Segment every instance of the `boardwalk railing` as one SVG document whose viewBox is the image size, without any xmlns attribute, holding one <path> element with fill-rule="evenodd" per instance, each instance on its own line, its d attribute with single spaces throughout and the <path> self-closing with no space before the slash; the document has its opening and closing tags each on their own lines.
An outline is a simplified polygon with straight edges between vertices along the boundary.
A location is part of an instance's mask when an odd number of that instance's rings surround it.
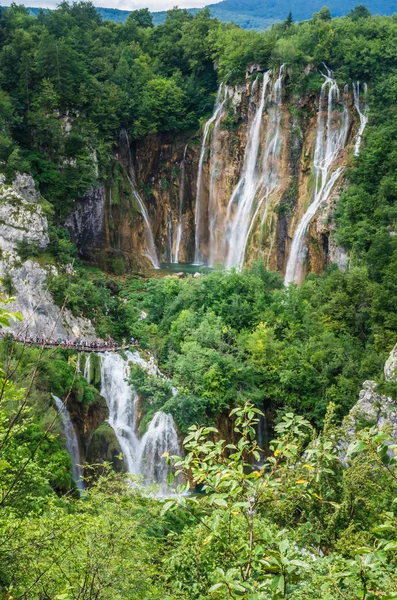
<svg viewBox="0 0 397 600">
<path fill-rule="evenodd" d="M 96 346 L 92 347 L 81 344 L 44 343 L 38 342 L 33 342 L 26 340 L 19 340 L 13 339 L 12 342 L 29 347 L 35 347 L 47 349 L 54 349 L 59 348 L 64 350 L 68 350 L 76 352 L 100 353 L 109 352 L 118 352 L 129 349 L 132 347 L 139 351 L 139 347 L 133 344 L 124 345 L 118 346 Z"/>
</svg>

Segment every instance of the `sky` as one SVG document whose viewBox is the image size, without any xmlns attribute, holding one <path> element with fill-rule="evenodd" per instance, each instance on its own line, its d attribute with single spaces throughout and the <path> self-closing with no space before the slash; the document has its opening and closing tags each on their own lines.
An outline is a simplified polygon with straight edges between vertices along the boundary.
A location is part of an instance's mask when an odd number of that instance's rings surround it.
<svg viewBox="0 0 397 600">
<path fill-rule="evenodd" d="M 202 7 L 210 3 L 218 2 L 221 0 L 136 0 L 93 0 L 94 4 L 99 7 L 114 8 L 125 10 L 133 10 L 146 7 L 153 11 L 160 11 L 170 9 L 177 5 L 180 8 L 185 8 Z M 25 6 L 49 8 L 55 8 L 60 0 L 17 0 L 17 4 L 24 4 Z M 1 4 L 6 5 L 10 3 L 2 0 Z"/>
</svg>

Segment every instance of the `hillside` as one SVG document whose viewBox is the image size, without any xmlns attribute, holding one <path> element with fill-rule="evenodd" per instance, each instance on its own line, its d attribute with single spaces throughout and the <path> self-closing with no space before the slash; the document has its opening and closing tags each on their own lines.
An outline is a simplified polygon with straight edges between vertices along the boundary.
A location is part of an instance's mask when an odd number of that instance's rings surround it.
<svg viewBox="0 0 397 600">
<path fill-rule="evenodd" d="M 329 0 L 313 0 L 303 3 L 296 0 L 263 0 L 223 0 L 221 3 L 207 5 L 211 12 L 211 16 L 225 22 L 232 22 L 245 29 L 265 29 L 275 22 L 284 20 L 291 11 L 295 21 L 302 21 L 310 18 L 314 12 L 319 11 L 324 5 L 328 6 L 333 17 L 345 15 L 358 4 L 358 0 Z M 397 9 L 396 2 L 392 0 L 366 0 L 365 5 L 373 14 L 386 15 L 393 15 Z M 104 20 L 110 20 L 120 23 L 124 23 L 131 11 L 98 7 L 97 11 Z M 166 11 L 152 12 L 154 26 L 162 24 L 166 16 Z M 36 8 L 30 8 L 31 14 L 37 16 L 40 9 Z M 200 9 L 187 9 L 190 14 L 195 15 Z"/>
</svg>

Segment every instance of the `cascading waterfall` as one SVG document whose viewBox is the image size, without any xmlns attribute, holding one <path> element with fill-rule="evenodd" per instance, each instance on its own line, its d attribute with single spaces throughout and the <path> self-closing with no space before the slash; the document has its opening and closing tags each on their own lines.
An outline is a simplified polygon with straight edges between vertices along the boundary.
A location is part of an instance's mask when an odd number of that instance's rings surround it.
<svg viewBox="0 0 397 600">
<path fill-rule="evenodd" d="M 128 472 L 135 474 L 139 472 L 136 462 L 136 458 L 139 453 L 139 442 L 136 432 L 136 413 L 135 408 L 137 399 L 137 395 L 135 391 L 129 384 L 127 380 L 130 374 L 130 370 L 127 362 L 118 353 L 104 353 L 101 359 L 101 395 L 105 398 L 109 411 L 109 417 L 108 421 L 114 431 L 123 454 Z"/>
<path fill-rule="evenodd" d="M 172 262 L 177 264 L 179 261 L 179 254 L 183 231 L 184 226 L 183 215 L 183 209 L 185 186 L 185 173 L 186 157 L 188 145 L 187 143 L 184 149 L 183 156 L 180 167 L 181 169 L 181 182 L 179 192 L 179 200 L 178 221 L 176 238 L 175 249 L 175 253 Z"/>
<path fill-rule="evenodd" d="M 146 370 L 149 374 L 163 378 L 154 360 L 145 361 L 137 352 L 126 352 L 126 360 L 116 353 L 107 352 L 102 355 L 101 364 L 101 394 L 105 399 L 110 412 L 108 421 L 115 433 L 125 459 L 128 472 L 134 474 L 143 476 L 145 483 L 157 482 L 163 492 L 168 471 L 168 467 L 165 460 L 161 458 L 164 452 L 172 454 L 180 454 L 179 443 L 174 421 L 172 416 L 163 412 L 157 412 L 152 419 L 144 436 L 140 440 L 136 433 L 136 412 L 137 394 L 133 388 L 128 382 L 130 371 L 129 363 L 137 364 Z"/>
<path fill-rule="evenodd" d="M 168 466 L 162 454 L 166 451 L 171 455 L 180 455 L 180 448 L 173 418 L 171 415 L 160 411 L 155 413 L 140 443 L 140 453 L 138 459 L 140 467 L 140 472 L 143 476 L 145 481 L 149 483 L 155 481 L 161 483 L 167 482 Z"/>
<path fill-rule="evenodd" d="M 202 142 L 199 160 L 197 182 L 196 195 L 195 218 L 195 247 L 194 264 L 197 265 L 203 264 L 203 257 L 201 249 L 202 244 L 202 240 L 204 216 L 203 195 L 204 195 L 203 174 L 203 167 L 206 153 L 208 133 L 212 124 L 218 119 L 227 98 L 227 87 L 221 83 L 218 90 L 214 110 L 212 116 L 206 123 L 204 129 Z"/>
<path fill-rule="evenodd" d="M 77 487 L 81 490 L 84 490 L 85 488 L 82 478 L 82 472 L 80 466 L 81 463 L 77 436 L 67 408 L 62 400 L 53 394 L 52 395 L 55 405 L 62 421 L 63 432 L 66 440 L 66 447 L 70 455 L 72 463 L 72 475 Z"/>
<path fill-rule="evenodd" d="M 284 283 L 288 285 L 293 282 L 300 283 L 302 278 L 304 265 L 307 253 L 307 247 L 305 243 L 305 237 L 311 221 L 321 203 L 326 202 L 334 185 L 340 176 L 343 170 L 342 166 L 335 167 L 341 152 L 346 144 L 349 123 L 347 93 L 347 85 L 345 89 L 342 112 L 335 111 L 336 105 L 340 105 L 340 91 L 331 71 L 327 68 L 327 74 L 323 74 L 324 82 L 321 88 L 317 126 L 317 131 L 314 158 L 315 189 L 314 198 L 303 216 L 294 233 L 287 265 Z"/>
<path fill-rule="evenodd" d="M 367 85 L 365 82 L 363 85 L 364 105 L 361 105 L 360 92 L 360 82 L 357 81 L 356 83 L 353 83 L 353 90 L 354 104 L 360 119 L 360 123 L 355 142 L 354 153 L 355 157 L 359 155 L 360 148 L 363 134 L 368 121 L 368 116 L 369 108 L 366 102 L 367 90 Z"/>
<path fill-rule="evenodd" d="M 257 168 L 260 146 L 260 136 L 263 113 L 270 87 L 271 77 L 271 72 L 267 71 L 263 77 L 259 106 L 254 113 L 254 117 L 249 124 L 242 173 L 229 201 L 226 218 L 227 226 L 226 234 L 229 247 L 225 263 L 226 268 L 243 266 L 246 245 L 252 217 L 254 203 L 260 177 Z M 256 87 L 254 83 L 249 104 L 253 104 L 253 93 Z M 236 209 L 231 219 L 232 209 Z"/>
<path fill-rule="evenodd" d="M 122 129 L 121 137 L 124 137 L 126 146 L 128 151 L 128 168 L 127 177 L 131 187 L 133 195 L 137 201 L 144 221 L 144 233 L 146 248 L 145 256 L 149 259 L 155 269 L 161 268 L 159 261 L 150 222 L 149 215 L 143 200 L 137 190 L 136 181 L 132 160 L 128 135 L 126 131 Z"/>
</svg>

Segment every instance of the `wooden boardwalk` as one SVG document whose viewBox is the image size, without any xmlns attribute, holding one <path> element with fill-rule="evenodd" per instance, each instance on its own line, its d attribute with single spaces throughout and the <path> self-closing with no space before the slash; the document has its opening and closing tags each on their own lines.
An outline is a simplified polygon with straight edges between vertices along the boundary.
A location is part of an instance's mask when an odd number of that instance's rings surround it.
<svg viewBox="0 0 397 600">
<path fill-rule="evenodd" d="M 109 346 L 111 347 L 101 346 L 95 347 L 71 345 L 58 344 L 54 344 L 48 343 L 44 344 L 33 342 L 14 340 L 13 339 L 14 343 L 28 347 L 34 347 L 48 349 L 61 349 L 76 352 L 98 353 L 113 352 L 118 352 L 130 349 L 131 347 L 137 351 L 139 350 L 139 347 L 132 344 L 125 345 L 119 346 Z"/>
</svg>

